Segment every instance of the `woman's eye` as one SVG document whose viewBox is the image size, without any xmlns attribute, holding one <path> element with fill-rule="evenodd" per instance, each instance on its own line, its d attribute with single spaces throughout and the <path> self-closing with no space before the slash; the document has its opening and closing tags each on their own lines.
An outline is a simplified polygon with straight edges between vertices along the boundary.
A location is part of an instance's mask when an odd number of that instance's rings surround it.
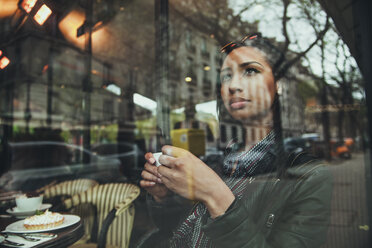
<svg viewBox="0 0 372 248">
<path fill-rule="evenodd" d="M 244 75 L 252 75 L 256 73 L 260 73 L 258 72 L 260 71 L 254 68 L 246 68 L 244 71 Z"/>
<path fill-rule="evenodd" d="M 221 75 L 220 79 L 221 77 L 221 81 L 222 83 L 227 81 L 231 80 L 232 75 L 230 74 L 223 74 L 225 75 Z"/>
</svg>

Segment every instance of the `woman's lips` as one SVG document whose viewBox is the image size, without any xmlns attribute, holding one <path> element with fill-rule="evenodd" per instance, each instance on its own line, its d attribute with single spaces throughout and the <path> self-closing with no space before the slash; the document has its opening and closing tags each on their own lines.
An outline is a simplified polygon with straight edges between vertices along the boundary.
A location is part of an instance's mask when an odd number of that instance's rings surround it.
<svg viewBox="0 0 372 248">
<path fill-rule="evenodd" d="M 243 99 L 239 98 L 240 99 L 234 99 L 230 100 L 230 108 L 233 109 L 240 109 L 246 106 L 247 103 L 251 101 L 247 99 Z"/>
</svg>

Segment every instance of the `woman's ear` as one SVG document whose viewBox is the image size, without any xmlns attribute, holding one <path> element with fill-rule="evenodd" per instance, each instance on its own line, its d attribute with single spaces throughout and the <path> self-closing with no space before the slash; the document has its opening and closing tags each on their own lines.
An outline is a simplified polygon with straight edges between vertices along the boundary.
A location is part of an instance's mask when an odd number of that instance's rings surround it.
<svg viewBox="0 0 372 248">
<path fill-rule="evenodd" d="M 276 94 L 280 94 L 282 89 L 281 88 L 280 84 L 278 83 L 276 82 L 278 81 L 274 81 L 275 88 L 275 92 Z"/>
</svg>

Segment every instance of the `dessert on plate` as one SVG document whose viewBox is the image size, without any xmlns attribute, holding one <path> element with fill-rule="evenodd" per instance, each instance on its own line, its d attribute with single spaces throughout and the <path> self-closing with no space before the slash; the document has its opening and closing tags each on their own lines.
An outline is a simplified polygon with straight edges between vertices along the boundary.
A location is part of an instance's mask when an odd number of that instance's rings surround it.
<svg viewBox="0 0 372 248">
<path fill-rule="evenodd" d="M 29 230 L 39 230 L 46 229 L 58 226 L 62 224 L 64 220 L 64 216 L 60 214 L 55 212 L 51 212 L 47 210 L 43 213 L 44 214 L 30 216 L 24 220 L 24 227 Z"/>
</svg>

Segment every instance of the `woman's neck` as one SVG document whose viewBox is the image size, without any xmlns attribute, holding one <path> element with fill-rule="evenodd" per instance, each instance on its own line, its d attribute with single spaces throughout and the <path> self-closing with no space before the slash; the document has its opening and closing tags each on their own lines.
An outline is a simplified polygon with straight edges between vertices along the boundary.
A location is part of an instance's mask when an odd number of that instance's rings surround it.
<svg viewBox="0 0 372 248">
<path fill-rule="evenodd" d="M 249 123 L 244 124 L 245 131 L 246 135 L 245 140 L 245 145 L 244 150 L 248 150 L 251 148 L 261 140 L 267 136 L 274 128 L 273 127 L 273 121 L 272 114 L 270 113 L 264 118 L 260 121 L 256 121 L 253 123 Z"/>
</svg>

